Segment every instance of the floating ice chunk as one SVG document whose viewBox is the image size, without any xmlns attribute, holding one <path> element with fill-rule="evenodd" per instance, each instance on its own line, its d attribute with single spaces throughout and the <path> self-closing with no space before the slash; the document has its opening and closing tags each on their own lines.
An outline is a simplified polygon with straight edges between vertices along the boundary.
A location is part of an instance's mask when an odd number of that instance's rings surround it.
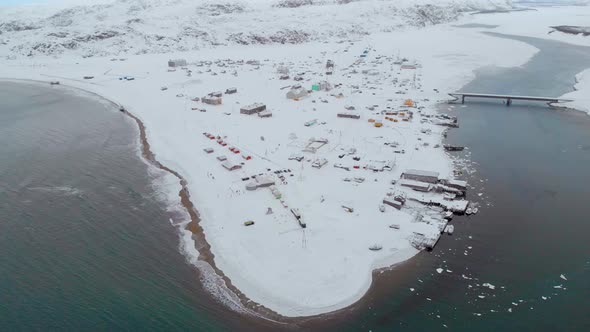
<svg viewBox="0 0 590 332">
<path fill-rule="evenodd" d="M 478 296 L 480 299 L 484 299 L 486 297 L 484 295 L 480 295 Z"/>
<path fill-rule="evenodd" d="M 486 287 L 493 290 L 495 289 L 495 286 L 489 283 L 483 283 L 482 286 Z"/>
<path fill-rule="evenodd" d="M 561 289 L 564 287 L 561 285 L 556 285 L 558 286 L 553 286 L 553 288 L 557 289 Z"/>
<path fill-rule="evenodd" d="M 507 311 L 511 313 L 512 312 L 512 308 L 508 308 L 508 310 Z"/>
<path fill-rule="evenodd" d="M 560 278 L 567 281 L 568 280 L 563 273 L 562 275 L 561 273 Z"/>
<path fill-rule="evenodd" d="M 410 291 L 414 292 L 416 290 L 414 288 L 410 288 Z"/>
<path fill-rule="evenodd" d="M 436 270 L 439 274 L 443 272 L 443 269 L 441 268 L 437 268 Z"/>
<path fill-rule="evenodd" d="M 543 296 L 540 297 L 544 300 L 547 300 L 547 297 Z"/>
</svg>

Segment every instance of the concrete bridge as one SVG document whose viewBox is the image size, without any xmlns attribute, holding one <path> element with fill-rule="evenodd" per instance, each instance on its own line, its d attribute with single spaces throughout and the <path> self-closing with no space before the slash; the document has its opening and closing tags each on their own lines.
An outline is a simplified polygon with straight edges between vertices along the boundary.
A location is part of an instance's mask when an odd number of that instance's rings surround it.
<svg viewBox="0 0 590 332">
<path fill-rule="evenodd" d="M 457 93 L 448 93 L 455 99 L 452 101 L 457 101 L 460 99 L 462 104 L 464 104 L 466 97 L 475 98 L 500 99 L 506 99 L 506 106 L 510 106 L 513 100 L 539 101 L 543 102 L 547 102 L 548 104 L 564 102 L 569 102 L 573 100 L 550 97 L 526 96 L 495 94 L 469 93 L 465 93 L 459 92 Z"/>
</svg>

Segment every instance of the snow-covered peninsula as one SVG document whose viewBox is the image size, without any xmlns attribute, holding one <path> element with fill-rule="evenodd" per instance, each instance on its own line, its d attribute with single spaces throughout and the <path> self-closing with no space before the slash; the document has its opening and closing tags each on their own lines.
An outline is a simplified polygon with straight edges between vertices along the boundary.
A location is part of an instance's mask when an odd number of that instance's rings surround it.
<svg viewBox="0 0 590 332">
<path fill-rule="evenodd" d="M 34 8 L 9 8 L 0 10 L 0 77 L 59 83 L 95 93 L 117 103 L 144 123 L 150 147 L 157 160 L 185 178 L 216 268 L 248 299 L 281 315 L 291 317 L 315 315 L 341 309 L 357 301 L 369 290 L 374 269 L 390 267 L 409 259 L 438 239 L 445 224 L 444 210 L 465 210 L 464 184 L 453 175 L 453 165 L 442 143 L 444 130 L 457 124 L 451 110 L 461 105 L 448 105 L 451 116 L 442 116 L 436 109 L 474 76 L 474 70 L 486 66 L 516 67 L 526 62 L 537 50 L 529 45 L 480 33 L 494 28 L 465 28 L 458 25 L 480 22 L 480 16 L 463 15 L 465 11 L 510 7 L 510 1 L 424 1 L 241 1 L 215 5 L 211 2 L 126 0 L 108 4 L 61 9 L 44 16 Z M 198 255 L 188 218 L 174 221 L 179 226 L 182 250 L 193 263 Z M 178 205 L 178 182 L 160 188 Z M 529 12 L 508 14 L 531 17 Z"/>
</svg>

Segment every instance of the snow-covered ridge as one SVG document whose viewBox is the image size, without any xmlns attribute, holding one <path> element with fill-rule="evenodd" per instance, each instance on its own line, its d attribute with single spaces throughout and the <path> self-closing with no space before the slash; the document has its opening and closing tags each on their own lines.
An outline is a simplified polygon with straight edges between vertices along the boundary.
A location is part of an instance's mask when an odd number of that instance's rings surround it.
<svg viewBox="0 0 590 332">
<path fill-rule="evenodd" d="M 27 7 L 0 7 L 0 56 L 9 58 L 44 55 L 57 56 L 65 54 L 87 57 L 186 51 L 219 45 L 290 44 L 354 37 L 378 32 L 398 30 L 408 26 L 423 26 L 453 21 L 465 11 L 485 9 L 504 8 L 511 6 L 511 0 L 287 0 L 264 0 L 242 1 L 237 0 L 205 1 L 179 0 L 134 0 L 102 1 L 98 4 L 66 7 L 31 6 Z"/>
</svg>

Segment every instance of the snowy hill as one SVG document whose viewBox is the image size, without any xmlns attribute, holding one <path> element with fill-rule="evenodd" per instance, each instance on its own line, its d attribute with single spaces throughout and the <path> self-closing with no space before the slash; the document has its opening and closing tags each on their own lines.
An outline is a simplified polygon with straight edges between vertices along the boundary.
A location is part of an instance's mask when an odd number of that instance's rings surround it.
<svg viewBox="0 0 590 332">
<path fill-rule="evenodd" d="M 377 32 L 396 30 L 409 26 L 423 26 L 455 20 L 463 12 L 473 10 L 504 8 L 511 6 L 511 0 L 292 0 L 265 0 L 243 1 L 236 0 L 208 1 L 178 0 L 97 0 L 97 4 L 66 7 L 33 6 L 25 7 L 0 7 L 0 57 L 10 58 L 41 55 L 58 56 L 64 54 L 86 57 L 185 51 L 221 45 L 286 43 L 293 44 L 315 40 L 346 39 Z"/>
</svg>

